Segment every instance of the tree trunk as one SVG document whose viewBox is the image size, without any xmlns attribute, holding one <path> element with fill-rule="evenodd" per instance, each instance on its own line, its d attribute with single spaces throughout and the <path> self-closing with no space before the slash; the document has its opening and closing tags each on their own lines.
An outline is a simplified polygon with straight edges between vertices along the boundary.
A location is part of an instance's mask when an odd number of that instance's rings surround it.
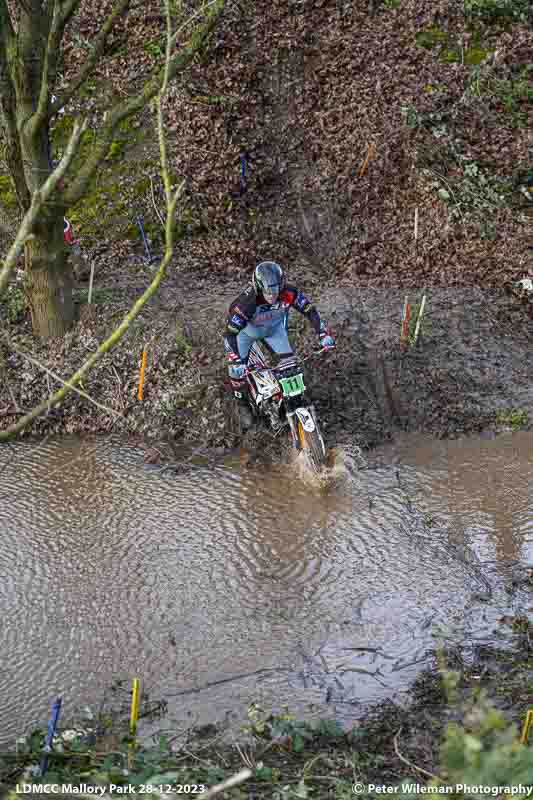
<svg viewBox="0 0 533 800">
<path fill-rule="evenodd" d="M 63 220 L 61 216 L 60 221 L 51 219 L 40 224 L 35 232 L 35 238 L 26 244 L 26 264 L 24 285 L 31 311 L 33 334 L 41 338 L 61 337 L 70 327 L 74 318 L 74 308 L 72 292 L 72 272 L 69 264 L 63 236 Z"/>
<path fill-rule="evenodd" d="M 50 201 L 34 229 L 34 238 L 25 245 L 25 275 L 24 286 L 31 312 L 33 334 L 41 338 L 49 338 L 63 335 L 70 327 L 74 318 L 72 269 L 68 261 L 68 252 L 64 241 L 63 220 L 65 210 L 60 196 Z M 21 125 L 22 131 L 20 138 L 24 166 L 25 182 L 32 192 L 37 191 L 51 172 L 51 165 L 49 159 L 49 135 L 48 126 L 34 132 L 25 130 Z"/>
</svg>

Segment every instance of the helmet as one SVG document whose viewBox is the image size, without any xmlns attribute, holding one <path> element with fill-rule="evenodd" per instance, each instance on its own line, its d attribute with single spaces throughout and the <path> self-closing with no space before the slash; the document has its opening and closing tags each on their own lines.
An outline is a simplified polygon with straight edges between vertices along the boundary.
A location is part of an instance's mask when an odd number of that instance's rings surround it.
<svg viewBox="0 0 533 800">
<path fill-rule="evenodd" d="M 256 292 L 263 295 L 267 303 L 275 303 L 284 286 L 284 280 L 283 271 L 278 263 L 271 261 L 265 261 L 258 264 L 254 270 L 253 279 L 253 285 Z"/>
</svg>

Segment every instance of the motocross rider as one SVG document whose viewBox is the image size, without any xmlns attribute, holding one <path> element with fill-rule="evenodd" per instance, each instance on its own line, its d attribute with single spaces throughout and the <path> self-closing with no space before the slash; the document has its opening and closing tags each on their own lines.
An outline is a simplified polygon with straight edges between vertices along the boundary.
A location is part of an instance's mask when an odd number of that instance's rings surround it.
<svg viewBox="0 0 533 800">
<path fill-rule="evenodd" d="M 248 403 L 247 363 L 250 350 L 254 340 L 264 340 L 275 354 L 283 358 L 293 355 L 293 349 L 288 338 L 287 328 L 289 311 L 294 308 L 308 318 L 318 336 L 322 347 L 333 347 L 335 343 L 331 333 L 310 300 L 296 287 L 285 283 L 283 272 L 279 264 L 272 261 L 263 261 L 256 266 L 251 283 L 230 306 L 224 340 L 224 344 L 228 359 L 228 371 L 234 395 L 239 401 L 242 422 L 247 426 L 253 423 Z"/>
</svg>

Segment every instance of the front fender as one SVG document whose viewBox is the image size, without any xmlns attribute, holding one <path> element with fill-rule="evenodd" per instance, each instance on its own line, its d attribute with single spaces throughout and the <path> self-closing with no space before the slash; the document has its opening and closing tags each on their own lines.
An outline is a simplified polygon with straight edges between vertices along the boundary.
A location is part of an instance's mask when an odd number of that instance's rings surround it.
<svg viewBox="0 0 533 800">
<path fill-rule="evenodd" d="M 304 431 L 308 432 L 310 433 L 314 431 L 316 427 L 315 422 L 311 413 L 307 408 L 300 407 L 295 410 L 295 414 L 300 422 Z"/>
</svg>

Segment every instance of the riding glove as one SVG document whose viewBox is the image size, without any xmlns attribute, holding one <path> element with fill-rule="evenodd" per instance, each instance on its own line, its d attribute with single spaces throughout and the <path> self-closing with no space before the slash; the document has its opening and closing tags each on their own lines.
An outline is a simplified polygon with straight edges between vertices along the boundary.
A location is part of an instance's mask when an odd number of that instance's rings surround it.
<svg viewBox="0 0 533 800">
<path fill-rule="evenodd" d="M 321 347 L 326 348 L 330 348 L 335 346 L 335 341 L 329 330 L 324 326 L 321 330 L 319 336 L 320 343 Z"/>
<path fill-rule="evenodd" d="M 242 361 L 232 360 L 229 367 L 229 371 L 230 377 L 236 380 L 241 380 L 245 378 L 248 372 L 248 368 L 246 364 Z"/>
</svg>

